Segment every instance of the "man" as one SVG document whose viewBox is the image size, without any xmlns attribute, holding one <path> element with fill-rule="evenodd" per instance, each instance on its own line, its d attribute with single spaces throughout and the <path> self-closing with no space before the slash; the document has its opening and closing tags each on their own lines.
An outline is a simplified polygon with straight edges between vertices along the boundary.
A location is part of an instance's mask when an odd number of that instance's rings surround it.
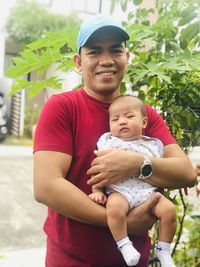
<svg viewBox="0 0 200 267">
<path fill-rule="evenodd" d="M 164 159 L 153 158 L 146 164 L 141 154 L 127 151 L 117 151 L 95 152 L 97 156 L 95 159 L 94 151 L 98 138 L 109 129 L 108 120 L 108 108 L 113 99 L 120 94 L 120 85 L 127 67 L 129 55 L 125 47 L 125 42 L 130 38 L 119 23 L 109 18 L 98 16 L 91 21 L 83 24 L 80 29 L 78 40 L 78 53 L 74 57 L 75 66 L 82 72 L 84 87 L 80 90 L 58 94 L 50 98 L 43 108 L 36 130 L 34 148 L 34 188 L 36 200 L 48 206 L 48 214 L 44 227 L 47 237 L 46 267 L 122 267 L 126 265 L 119 251 L 116 250 L 115 243 L 107 226 L 106 214 L 104 206 L 99 205 L 90 200 L 88 196 L 91 192 L 91 184 L 97 184 L 104 185 L 121 180 L 125 177 L 134 176 L 145 178 L 153 185 L 174 188 L 194 185 L 196 180 L 193 167 L 183 152 L 170 134 L 167 127 L 157 113 L 151 107 L 146 107 L 149 123 L 144 134 L 159 138 L 164 144 Z M 137 267 L 145 267 L 148 263 L 150 244 L 147 232 L 156 219 L 152 216 L 150 210 L 157 202 L 160 196 L 157 192 L 151 199 L 129 213 L 127 217 L 128 230 L 132 240 L 135 247 L 142 255 Z"/>
</svg>

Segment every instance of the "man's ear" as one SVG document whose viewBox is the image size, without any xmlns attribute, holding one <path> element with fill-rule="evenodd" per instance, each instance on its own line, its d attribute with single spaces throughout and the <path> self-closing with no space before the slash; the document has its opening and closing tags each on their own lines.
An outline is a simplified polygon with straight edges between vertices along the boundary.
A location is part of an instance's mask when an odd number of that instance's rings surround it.
<svg viewBox="0 0 200 267">
<path fill-rule="evenodd" d="M 128 51 L 126 51 L 127 61 L 129 61 L 130 57 L 130 52 Z"/>
<path fill-rule="evenodd" d="M 144 130 L 147 126 L 147 117 L 146 115 L 143 119 L 143 128 Z"/>
<path fill-rule="evenodd" d="M 81 56 L 79 54 L 75 54 L 74 57 L 74 63 L 79 72 L 81 72 L 82 68 L 81 70 Z"/>
</svg>

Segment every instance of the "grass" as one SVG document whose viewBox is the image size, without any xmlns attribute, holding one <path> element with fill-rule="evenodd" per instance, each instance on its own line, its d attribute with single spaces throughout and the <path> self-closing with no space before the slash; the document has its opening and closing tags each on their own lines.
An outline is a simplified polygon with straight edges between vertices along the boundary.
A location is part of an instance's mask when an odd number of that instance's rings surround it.
<svg viewBox="0 0 200 267">
<path fill-rule="evenodd" d="M 8 135 L 4 141 L 0 143 L 0 144 L 7 145 L 25 146 L 27 146 L 32 147 L 33 145 L 33 139 L 26 137 L 17 137 L 13 135 Z"/>
</svg>

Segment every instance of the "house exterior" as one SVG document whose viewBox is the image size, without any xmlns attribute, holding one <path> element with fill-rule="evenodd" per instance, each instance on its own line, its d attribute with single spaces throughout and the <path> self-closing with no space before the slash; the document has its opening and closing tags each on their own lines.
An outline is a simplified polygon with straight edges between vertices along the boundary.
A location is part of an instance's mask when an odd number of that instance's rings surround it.
<svg viewBox="0 0 200 267">
<path fill-rule="evenodd" d="M 37 2 L 44 6 L 48 10 L 55 13 L 64 15 L 68 15 L 72 11 L 76 12 L 79 17 L 83 19 L 86 19 L 99 13 L 101 13 L 109 15 L 112 0 L 37 0 Z M 0 22 L 0 91 L 3 91 L 4 95 L 7 95 L 13 82 L 10 78 L 6 77 L 4 73 L 7 68 L 11 65 L 11 58 L 16 55 L 23 50 L 23 46 L 12 43 L 9 42 L 6 37 L 6 32 L 4 31 L 4 27 L 8 15 L 10 10 L 15 4 L 17 0 L 12 0 L 5 2 L 0 0 L 0 10 L 2 18 Z M 33 99 L 29 100 L 26 93 L 22 90 L 21 92 L 12 97 L 6 98 L 6 102 L 8 109 L 9 123 L 9 127 L 11 134 L 18 136 L 23 136 L 24 132 L 24 116 L 25 108 L 27 105 L 34 114 L 35 108 L 42 106 L 47 98 L 44 92 L 40 94 Z M 64 76 L 63 91 L 70 90 L 77 84 L 80 82 L 80 77 L 72 73 L 67 74 L 59 73 L 58 75 Z M 115 17 L 122 20 L 126 18 L 126 16 L 122 11 L 120 7 L 120 0 L 116 0 L 115 6 L 116 4 L 115 13 L 112 15 Z M 33 72 L 31 74 L 23 78 L 33 80 L 37 78 Z M 51 75 L 55 70 L 52 66 L 48 71 L 47 75 Z M 58 92 L 53 90 L 49 90 L 48 95 Z"/>
<path fill-rule="evenodd" d="M 52 94 L 59 91 L 48 88 L 47 95 L 44 91 L 32 99 L 28 99 L 27 93 L 23 90 L 16 94 L 15 96 L 6 98 L 9 120 L 9 127 L 10 133 L 20 137 L 24 135 L 24 128 L 25 108 L 28 107 L 33 117 L 38 107 L 42 107 L 47 98 Z M 109 16 L 112 0 L 35 0 L 40 4 L 44 6 L 48 11 L 58 14 L 65 15 L 69 15 L 72 11 L 76 13 L 78 17 L 82 18 L 83 20 L 101 13 Z M 0 11 L 1 15 L 0 26 L 0 91 L 7 95 L 13 82 L 13 80 L 5 76 L 4 72 L 11 64 L 12 57 L 19 54 L 23 50 L 23 46 L 18 44 L 12 43 L 8 40 L 4 27 L 11 8 L 16 4 L 17 0 L 11 0 L 9 1 L 0 1 Z M 56 75 L 63 79 L 62 90 L 66 91 L 70 90 L 80 83 L 81 79 L 80 75 L 71 72 L 67 74 L 56 72 Z M 121 0 L 115 0 L 115 8 L 112 16 L 120 20 L 127 20 L 127 14 L 123 12 L 120 6 Z M 154 8 L 155 4 L 155 0 L 143 0 L 141 5 L 146 8 Z M 28 80 L 37 80 L 36 73 L 30 73 L 24 78 Z M 55 74 L 55 66 L 52 66 L 47 73 L 47 77 Z M 135 8 L 133 4 L 129 3 L 128 11 Z M 155 20 L 155 16 L 149 19 Z"/>
</svg>

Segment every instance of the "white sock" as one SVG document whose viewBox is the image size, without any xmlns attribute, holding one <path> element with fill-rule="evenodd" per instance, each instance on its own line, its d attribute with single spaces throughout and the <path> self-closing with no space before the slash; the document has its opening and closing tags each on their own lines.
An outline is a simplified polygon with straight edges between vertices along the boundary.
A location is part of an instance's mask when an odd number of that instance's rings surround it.
<svg viewBox="0 0 200 267">
<path fill-rule="evenodd" d="M 161 267 L 176 267 L 176 265 L 175 265 L 171 256 L 171 243 L 164 242 L 160 241 L 159 240 L 156 246 L 156 255 L 158 258 L 161 264 Z"/>
<path fill-rule="evenodd" d="M 128 266 L 135 266 L 138 262 L 140 258 L 140 253 L 133 247 L 132 243 L 128 237 L 126 237 L 116 242 L 118 247 L 118 248 L 122 254 L 125 261 Z"/>
</svg>

